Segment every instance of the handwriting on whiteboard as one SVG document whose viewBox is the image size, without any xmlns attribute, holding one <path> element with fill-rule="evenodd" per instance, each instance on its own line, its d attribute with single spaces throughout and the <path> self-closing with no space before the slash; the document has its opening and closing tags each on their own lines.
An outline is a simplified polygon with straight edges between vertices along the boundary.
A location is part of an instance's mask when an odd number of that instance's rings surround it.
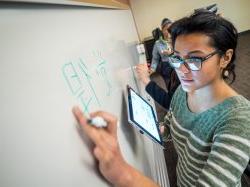
<svg viewBox="0 0 250 187">
<path fill-rule="evenodd" d="M 93 51 L 92 55 L 96 61 L 95 63 L 87 63 L 83 58 L 79 58 L 78 60 L 64 64 L 62 67 L 62 72 L 67 84 L 70 91 L 75 98 L 81 103 L 84 113 L 89 113 L 89 109 L 92 105 L 96 105 L 101 106 L 102 104 L 100 99 L 97 93 L 95 85 L 93 82 L 99 77 L 100 84 L 105 85 L 105 90 L 101 94 L 105 93 L 107 97 L 112 95 L 112 85 L 108 75 L 107 66 L 107 62 L 102 56 L 100 51 Z M 91 64 L 91 67 L 87 65 Z"/>
</svg>

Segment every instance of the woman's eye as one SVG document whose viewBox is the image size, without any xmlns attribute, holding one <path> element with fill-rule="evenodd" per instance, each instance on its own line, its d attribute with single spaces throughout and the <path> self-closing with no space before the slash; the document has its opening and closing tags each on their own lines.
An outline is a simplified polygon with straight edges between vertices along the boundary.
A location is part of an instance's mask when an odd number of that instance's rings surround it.
<svg viewBox="0 0 250 187">
<path fill-rule="evenodd" d="M 179 60 L 181 60 L 181 57 L 180 56 L 176 56 L 174 55 L 173 57 Z"/>
<path fill-rule="evenodd" d="M 189 59 L 201 59 L 203 57 L 191 56 L 189 57 L 187 58 Z"/>
<path fill-rule="evenodd" d="M 187 61 L 190 62 L 200 62 L 201 61 L 201 57 L 190 57 L 192 58 L 188 58 Z"/>
</svg>

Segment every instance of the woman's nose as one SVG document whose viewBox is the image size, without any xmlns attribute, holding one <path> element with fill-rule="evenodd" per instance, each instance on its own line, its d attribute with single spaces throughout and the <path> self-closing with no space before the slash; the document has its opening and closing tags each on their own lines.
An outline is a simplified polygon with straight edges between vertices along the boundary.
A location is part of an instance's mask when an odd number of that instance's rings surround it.
<svg viewBox="0 0 250 187">
<path fill-rule="evenodd" d="M 184 63 L 180 65 L 179 70 L 180 71 L 183 73 L 185 73 L 185 74 L 190 72 L 190 69 L 186 63 Z"/>
</svg>

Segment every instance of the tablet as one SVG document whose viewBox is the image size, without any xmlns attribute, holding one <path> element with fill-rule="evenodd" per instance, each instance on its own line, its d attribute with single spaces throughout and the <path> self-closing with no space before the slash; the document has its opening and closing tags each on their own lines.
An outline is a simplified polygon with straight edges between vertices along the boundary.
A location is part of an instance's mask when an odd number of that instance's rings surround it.
<svg viewBox="0 0 250 187">
<path fill-rule="evenodd" d="M 144 99 L 129 86 L 127 86 L 128 98 L 128 119 L 129 123 L 136 127 L 142 132 L 147 135 L 153 140 L 161 145 L 163 144 L 158 125 L 153 107 Z"/>
</svg>

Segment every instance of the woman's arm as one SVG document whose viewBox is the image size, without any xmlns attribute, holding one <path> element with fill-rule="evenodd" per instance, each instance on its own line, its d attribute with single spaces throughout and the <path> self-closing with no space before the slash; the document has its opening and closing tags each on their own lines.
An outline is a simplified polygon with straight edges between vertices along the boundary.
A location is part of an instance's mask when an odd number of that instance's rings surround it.
<svg viewBox="0 0 250 187">
<path fill-rule="evenodd" d="M 167 92 L 159 86 L 153 81 L 150 81 L 146 86 L 146 88 L 145 88 L 148 94 L 159 104 L 166 109 L 169 110 L 170 105 L 172 97 L 173 97 L 174 91 L 172 92 Z"/>
<path fill-rule="evenodd" d="M 176 88 L 171 91 L 167 92 L 159 86 L 153 81 L 150 80 L 150 75 L 149 70 L 146 63 L 144 64 L 139 64 L 136 66 L 136 70 L 139 78 L 144 84 L 147 87 L 145 88 L 148 94 L 158 103 L 163 107 L 168 110 L 170 105 L 171 100 Z"/>
</svg>

